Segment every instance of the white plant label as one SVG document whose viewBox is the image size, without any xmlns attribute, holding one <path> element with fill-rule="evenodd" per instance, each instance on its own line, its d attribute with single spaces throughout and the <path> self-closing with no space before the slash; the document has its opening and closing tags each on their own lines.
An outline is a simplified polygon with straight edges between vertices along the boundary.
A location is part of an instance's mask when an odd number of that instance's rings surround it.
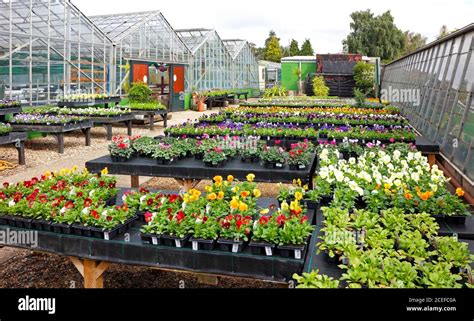
<svg viewBox="0 0 474 321">
<path fill-rule="evenodd" d="M 109 233 L 108 232 L 104 232 L 104 238 L 105 240 L 109 240 Z"/>
<path fill-rule="evenodd" d="M 265 248 L 266 255 L 268 256 L 272 256 L 272 248 L 267 246 Z"/>
<path fill-rule="evenodd" d="M 275 166 L 279 168 L 283 167 L 283 164 L 279 163 L 275 163 L 277 164 Z"/>
<path fill-rule="evenodd" d="M 304 169 L 307 167 L 304 165 L 299 165 L 299 169 Z"/>
<path fill-rule="evenodd" d="M 192 249 L 195 251 L 199 250 L 198 249 L 198 242 L 194 241 L 192 243 Z"/>
<path fill-rule="evenodd" d="M 152 243 L 153 245 L 157 245 L 158 243 L 158 241 L 156 237 L 152 237 Z"/>
<path fill-rule="evenodd" d="M 177 248 L 181 248 L 182 247 L 181 242 L 180 240 L 175 240 L 175 244 Z"/>
<path fill-rule="evenodd" d="M 301 259 L 301 250 L 295 250 L 295 259 Z"/>
<path fill-rule="evenodd" d="M 238 251 L 239 245 L 237 244 L 233 244 L 232 248 L 232 252 L 235 253 L 239 252 Z"/>
</svg>

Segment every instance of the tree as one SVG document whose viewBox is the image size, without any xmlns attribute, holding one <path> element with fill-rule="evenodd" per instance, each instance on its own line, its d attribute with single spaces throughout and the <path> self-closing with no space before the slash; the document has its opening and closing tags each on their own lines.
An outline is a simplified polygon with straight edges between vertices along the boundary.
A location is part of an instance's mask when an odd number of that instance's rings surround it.
<svg viewBox="0 0 474 321">
<path fill-rule="evenodd" d="M 426 44 L 427 40 L 427 38 L 422 36 L 420 33 L 417 33 L 411 32 L 407 30 L 404 34 L 405 39 L 404 50 L 402 55 L 406 55 L 422 47 Z"/>
<path fill-rule="evenodd" d="M 274 31 L 270 31 L 269 36 L 265 43 L 265 50 L 264 59 L 270 61 L 276 62 L 280 62 L 282 57 L 282 52 L 279 41 L 279 37 L 278 39 Z"/>
<path fill-rule="evenodd" d="M 327 86 L 326 85 L 323 76 L 317 76 L 313 78 L 312 84 L 313 88 L 314 96 L 321 97 L 327 97 L 329 94 L 330 88 Z"/>
<path fill-rule="evenodd" d="M 350 25 L 351 32 L 343 42 L 346 51 L 350 53 L 355 53 L 375 57 L 380 57 L 385 61 L 390 61 L 399 57 L 403 53 L 405 42 L 405 38 L 403 32 L 394 25 L 394 19 L 389 10 L 377 17 L 368 9 L 364 11 L 356 11 L 351 14 L 352 21 Z"/>
<path fill-rule="evenodd" d="M 298 56 L 300 53 L 299 45 L 297 41 L 298 40 L 292 39 L 290 44 L 289 51 L 289 55 L 292 56 Z"/>
<path fill-rule="evenodd" d="M 366 63 L 362 61 L 356 63 L 353 69 L 356 88 L 366 95 L 371 94 L 375 83 L 374 70 L 374 65 Z"/>
<path fill-rule="evenodd" d="M 287 57 L 291 56 L 290 53 L 290 47 L 288 46 L 281 46 L 282 56 L 283 57 Z"/>
<path fill-rule="evenodd" d="M 305 40 L 302 45 L 300 53 L 300 55 L 305 56 L 312 56 L 314 55 L 314 51 L 312 47 L 311 43 L 309 39 L 305 39 Z"/>
</svg>

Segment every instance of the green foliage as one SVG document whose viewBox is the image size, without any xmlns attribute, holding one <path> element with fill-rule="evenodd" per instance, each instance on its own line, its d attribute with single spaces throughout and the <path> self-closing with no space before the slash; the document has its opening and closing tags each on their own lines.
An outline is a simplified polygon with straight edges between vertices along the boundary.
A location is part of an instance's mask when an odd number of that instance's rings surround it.
<svg viewBox="0 0 474 321">
<path fill-rule="evenodd" d="M 277 38 L 275 32 L 271 31 L 268 39 L 266 40 L 265 49 L 264 59 L 270 61 L 276 62 L 280 62 L 282 57 L 282 50 L 280 45 L 279 38 Z"/>
<path fill-rule="evenodd" d="M 134 110 L 166 110 L 166 106 L 165 106 L 159 102 L 130 102 L 127 108 Z"/>
<path fill-rule="evenodd" d="M 288 94 L 288 89 L 282 86 L 274 86 L 274 87 L 266 89 L 263 96 L 265 98 L 274 97 L 278 97 L 287 96 Z"/>
<path fill-rule="evenodd" d="M 305 56 L 312 56 L 314 55 L 314 51 L 311 44 L 310 39 L 305 39 L 305 40 L 302 45 L 300 53 L 300 55 Z"/>
<path fill-rule="evenodd" d="M 293 277 L 298 283 L 297 288 L 338 288 L 339 284 L 339 281 L 332 278 L 326 275 L 319 274 L 319 270 L 317 269 L 312 271 L 309 273 L 304 273 L 300 276 L 295 273 Z"/>
<path fill-rule="evenodd" d="M 363 93 L 368 94 L 372 93 L 375 81 L 374 65 L 366 63 L 362 61 L 356 63 L 353 69 L 356 88 L 363 92 Z"/>
<path fill-rule="evenodd" d="M 12 131 L 12 130 L 9 124 L 6 124 L 0 123 L 0 136 L 7 135 Z"/>
<path fill-rule="evenodd" d="M 312 82 L 314 95 L 318 97 L 327 97 L 329 94 L 329 87 L 326 86 L 323 76 L 318 76 L 314 77 Z"/>
<path fill-rule="evenodd" d="M 295 56 L 299 55 L 300 51 L 298 42 L 294 39 L 292 39 L 290 44 L 289 51 L 289 55 L 291 56 Z"/>
<path fill-rule="evenodd" d="M 402 55 L 406 55 L 422 47 L 426 44 L 427 40 L 427 38 L 422 36 L 420 33 L 417 33 L 411 32 L 407 30 L 404 34 L 405 39 L 403 40 L 405 41 L 404 48 Z"/>
<path fill-rule="evenodd" d="M 403 53 L 405 42 L 405 37 L 402 31 L 395 26 L 394 22 L 394 18 L 389 10 L 380 16 L 376 16 L 368 9 L 364 11 L 356 11 L 351 14 L 352 21 L 350 24 L 351 32 L 343 42 L 345 49 L 350 53 L 357 53 L 372 57 L 381 57 L 382 60 L 389 61 L 397 58 Z"/>
<path fill-rule="evenodd" d="M 152 91 L 145 83 L 141 82 L 136 82 L 138 83 L 133 83 L 133 84 L 128 93 L 128 97 L 131 102 L 148 102 L 150 98 Z"/>
<path fill-rule="evenodd" d="M 366 104 L 366 96 L 362 91 L 357 88 L 355 88 L 354 91 L 354 96 L 356 103 L 356 107 L 359 108 L 364 108 L 364 107 Z"/>
</svg>

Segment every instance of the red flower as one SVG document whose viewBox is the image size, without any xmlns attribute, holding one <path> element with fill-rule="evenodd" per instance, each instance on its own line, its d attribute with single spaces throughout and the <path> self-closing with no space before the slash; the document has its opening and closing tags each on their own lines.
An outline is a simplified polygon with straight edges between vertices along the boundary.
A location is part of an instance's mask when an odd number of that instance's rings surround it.
<svg viewBox="0 0 474 321">
<path fill-rule="evenodd" d="M 185 215 L 183 211 L 179 211 L 177 215 L 176 214 L 176 218 L 178 222 L 179 225 L 181 222 L 185 217 Z"/>
<path fill-rule="evenodd" d="M 309 219 L 308 218 L 307 216 L 304 216 L 300 218 L 300 223 L 302 224 Z"/>
<path fill-rule="evenodd" d="M 262 216 L 259 220 L 259 224 L 262 225 L 266 225 L 269 221 L 269 217 L 266 216 Z"/>
<path fill-rule="evenodd" d="M 70 209 L 74 208 L 74 203 L 71 201 L 67 201 L 65 205 L 65 208 Z"/>
<path fill-rule="evenodd" d="M 76 194 L 78 198 L 79 197 L 83 197 L 84 196 L 83 192 L 79 191 L 81 192 L 79 192 Z"/>
<path fill-rule="evenodd" d="M 91 214 L 95 219 L 99 219 L 100 216 L 99 215 L 97 211 L 96 210 L 92 210 L 91 213 Z"/>
<path fill-rule="evenodd" d="M 110 189 L 111 189 L 115 188 L 116 184 L 115 182 L 110 182 L 112 183 L 108 183 L 110 184 L 108 185 Z"/>
<path fill-rule="evenodd" d="M 88 198 L 87 198 L 85 199 L 84 200 L 84 207 L 90 207 L 92 204 L 92 199 Z"/>
<path fill-rule="evenodd" d="M 59 198 L 57 198 L 52 202 L 52 206 L 54 207 L 58 207 L 60 205 L 61 201 Z"/>
<path fill-rule="evenodd" d="M 37 181 L 39 181 L 37 177 L 33 177 L 31 180 L 32 184 L 35 184 L 39 182 Z"/>
<path fill-rule="evenodd" d="M 243 221 L 239 219 L 239 220 L 236 221 L 236 225 L 238 231 L 239 230 L 243 223 Z"/>
<path fill-rule="evenodd" d="M 203 217 L 203 222 L 205 223 L 208 219 L 208 217 L 206 216 Z"/>
<path fill-rule="evenodd" d="M 23 184 L 25 187 L 29 188 L 33 185 L 31 181 L 24 181 Z"/>
<path fill-rule="evenodd" d="M 246 234 L 244 235 L 249 235 L 250 233 L 250 229 L 248 228 L 246 228 L 244 232 Z"/>
<path fill-rule="evenodd" d="M 127 145 L 125 143 L 121 142 L 116 146 L 120 149 L 126 149 L 127 147 Z"/>
<path fill-rule="evenodd" d="M 142 187 L 140 187 L 139 190 L 139 192 L 143 194 L 147 194 L 149 191 L 146 189 Z"/>
<path fill-rule="evenodd" d="M 41 194 L 39 197 L 40 204 L 41 203 L 46 203 L 47 201 L 47 195 L 45 194 Z"/>
<path fill-rule="evenodd" d="M 6 199 L 6 195 L 3 191 L 1 192 L 0 193 L 0 199 L 5 200 Z"/>
<path fill-rule="evenodd" d="M 147 205 L 150 206 L 152 205 L 154 201 L 152 200 L 154 199 L 148 199 L 147 201 Z"/>
<path fill-rule="evenodd" d="M 282 140 L 275 140 L 275 145 L 280 145 L 281 141 Z"/>
<path fill-rule="evenodd" d="M 280 214 L 277 218 L 277 223 L 278 225 L 282 225 L 284 224 L 286 220 L 286 216 L 284 214 Z"/>
<path fill-rule="evenodd" d="M 3 184 L 4 188 L 8 188 L 9 187 L 9 183 L 8 182 L 4 182 Z"/>
<path fill-rule="evenodd" d="M 20 201 L 23 196 L 21 192 L 16 192 L 13 197 L 14 201 L 17 203 Z"/>
<path fill-rule="evenodd" d="M 230 228 L 230 222 L 224 221 L 223 220 L 222 226 L 223 228 L 228 229 Z"/>
<path fill-rule="evenodd" d="M 172 208 L 168 208 L 168 215 L 171 215 L 172 212 Z"/>
<path fill-rule="evenodd" d="M 104 181 L 100 181 L 99 183 L 99 187 L 104 187 L 105 186 L 105 182 Z"/>
<path fill-rule="evenodd" d="M 112 216 L 108 216 L 106 217 L 107 221 L 111 221 L 113 219 Z"/>
<path fill-rule="evenodd" d="M 169 198 L 169 202 L 171 203 L 175 202 L 178 198 L 178 195 L 170 195 Z"/>
</svg>

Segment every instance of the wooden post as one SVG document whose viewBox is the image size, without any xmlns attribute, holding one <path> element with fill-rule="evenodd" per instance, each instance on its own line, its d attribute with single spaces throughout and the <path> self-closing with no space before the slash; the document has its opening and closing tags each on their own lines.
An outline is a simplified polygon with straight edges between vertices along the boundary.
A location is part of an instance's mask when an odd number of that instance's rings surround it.
<svg viewBox="0 0 474 321">
<path fill-rule="evenodd" d="M 194 188 L 199 184 L 200 180 L 198 179 L 176 179 L 175 177 L 175 179 L 182 187 L 185 192 L 188 192 L 189 190 Z"/>
<path fill-rule="evenodd" d="M 109 266 L 110 264 L 109 262 L 99 261 L 87 259 L 82 260 L 78 258 L 74 257 L 70 257 L 71 262 L 73 263 L 82 276 L 84 280 L 84 288 L 103 288 L 104 285 L 103 274 Z"/>
<path fill-rule="evenodd" d="M 128 136 L 132 136 L 132 120 L 127 120 L 126 122 L 125 120 L 125 124 L 127 127 L 127 134 Z"/>
<path fill-rule="evenodd" d="M 198 282 L 202 284 L 213 285 L 218 285 L 219 279 L 218 281 L 218 277 L 214 275 L 198 274 L 197 277 Z"/>
<path fill-rule="evenodd" d="M 61 154 L 65 153 L 64 152 L 64 134 L 62 133 L 58 133 L 56 134 L 58 145 L 58 152 Z"/>
<path fill-rule="evenodd" d="M 25 152 L 24 141 L 17 141 L 19 142 L 15 143 L 15 146 L 18 151 L 19 163 L 19 165 L 25 165 L 26 163 L 25 156 Z"/>
<path fill-rule="evenodd" d="M 140 183 L 139 182 L 139 176 L 131 175 L 131 188 L 139 188 Z"/>
<path fill-rule="evenodd" d="M 154 130 L 154 114 L 153 112 L 149 112 L 148 114 L 149 122 L 149 129 L 150 131 Z"/>
<path fill-rule="evenodd" d="M 106 126 L 106 131 L 107 139 L 108 141 L 112 140 L 112 124 L 104 124 L 105 128 Z"/>
<path fill-rule="evenodd" d="M 436 161 L 436 155 L 434 154 L 428 154 L 427 157 L 428 155 L 428 161 L 431 168 L 435 163 Z"/>
<path fill-rule="evenodd" d="M 163 125 L 165 129 L 167 127 L 168 113 L 164 113 L 162 116 L 163 118 Z"/>
</svg>

